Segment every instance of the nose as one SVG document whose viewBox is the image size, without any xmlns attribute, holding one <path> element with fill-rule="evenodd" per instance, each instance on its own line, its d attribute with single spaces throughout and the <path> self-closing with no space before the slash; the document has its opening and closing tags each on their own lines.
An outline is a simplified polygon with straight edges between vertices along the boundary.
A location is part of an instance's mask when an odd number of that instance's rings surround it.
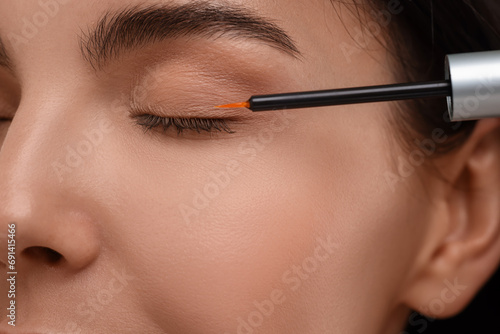
<svg viewBox="0 0 500 334">
<path fill-rule="evenodd" d="M 56 266 L 76 270 L 84 268 L 96 259 L 99 251 L 99 246 L 96 235 L 95 221 L 88 215 L 81 211 L 59 208 L 60 212 L 55 212 L 59 206 L 41 208 L 24 194 L 23 198 L 25 207 L 21 210 L 11 210 L 19 207 L 12 201 L 2 211 L 1 219 L 4 232 L 0 248 L 4 250 L 1 258 L 4 263 L 8 264 L 8 246 L 12 246 L 12 239 L 14 239 L 17 269 L 25 275 L 38 266 L 44 268 Z"/>
<path fill-rule="evenodd" d="M 39 126 L 32 126 L 32 116 L 28 119 L 25 112 L 19 110 L 4 141 L 0 154 L 0 259 L 4 264 L 8 264 L 8 247 L 15 241 L 16 270 L 23 273 L 23 277 L 29 277 L 30 273 L 54 267 L 76 270 L 86 267 L 99 256 L 99 240 L 97 219 L 93 213 L 91 201 L 88 193 L 82 191 L 84 180 L 77 177 L 59 180 L 50 163 L 56 161 L 62 151 L 61 136 L 65 142 L 71 141 L 71 135 L 64 136 L 56 135 L 59 126 L 52 121 L 41 121 Z"/>
</svg>

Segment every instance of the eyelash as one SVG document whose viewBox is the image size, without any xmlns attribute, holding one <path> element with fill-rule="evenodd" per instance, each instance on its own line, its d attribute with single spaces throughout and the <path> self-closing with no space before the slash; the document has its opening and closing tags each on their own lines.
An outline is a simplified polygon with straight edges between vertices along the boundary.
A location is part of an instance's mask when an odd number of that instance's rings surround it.
<svg viewBox="0 0 500 334">
<path fill-rule="evenodd" d="M 210 133 L 217 131 L 220 132 L 234 133 L 227 124 L 225 119 L 194 118 L 181 118 L 163 117 L 151 114 L 147 109 L 135 110 L 139 113 L 130 116 L 135 119 L 137 124 L 145 128 L 146 132 L 159 127 L 165 133 L 172 125 L 176 130 L 179 137 L 184 131 L 189 130 L 195 131 L 200 135 L 202 131 Z"/>
<path fill-rule="evenodd" d="M 202 131 L 210 133 L 216 131 L 222 132 L 223 131 L 231 134 L 236 132 L 231 130 L 224 119 L 214 119 L 192 118 L 180 118 L 162 117 L 150 114 L 144 114 L 140 115 L 132 115 L 132 117 L 136 119 L 137 124 L 144 127 L 148 131 L 149 131 L 160 126 L 165 133 L 171 126 L 174 126 L 179 136 L 186 130 L 195 130 L 199 135 Z M 12 120 L 0 117 L 0 122 L 9 122 Z"/>
</svg>

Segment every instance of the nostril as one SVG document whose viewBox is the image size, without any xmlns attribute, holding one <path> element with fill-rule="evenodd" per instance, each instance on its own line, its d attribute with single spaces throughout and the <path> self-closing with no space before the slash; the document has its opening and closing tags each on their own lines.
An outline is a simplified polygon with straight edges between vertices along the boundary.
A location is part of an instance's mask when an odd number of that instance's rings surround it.
<svg viewBox="0 0 500 334">
<path fill-rule="evenodd" d="M 46 247 L 34 246 L 35 247 L 30 247 L 24 250 L 23 252 L 26 257 L 39 261 L 42 261 L 50 265 L 54 265 L 58 263 L 63 257 L 60 253 L 51 249 Z"/>
</svg>

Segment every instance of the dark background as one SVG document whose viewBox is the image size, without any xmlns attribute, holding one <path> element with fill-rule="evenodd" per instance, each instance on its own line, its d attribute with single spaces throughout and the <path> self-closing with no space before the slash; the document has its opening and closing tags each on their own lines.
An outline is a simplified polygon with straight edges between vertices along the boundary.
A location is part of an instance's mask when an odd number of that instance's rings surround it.
<svg viewBox="0 0 500 334">
<path fill-rule="evenodd" d="M 425 317 L 421 316 L 415 317 L 413 323 L 419 323 L 413 326 L 409 325 L 405 331 L 409 334 L 437 334 L 435 333 L 444 334 L 500 334 L 500 268 L 478 294 L 476 297 L 462 313 L 450 319 L 429 321 Z M 424 323 L 425 320 L 427 327 Z"/>
</svg>

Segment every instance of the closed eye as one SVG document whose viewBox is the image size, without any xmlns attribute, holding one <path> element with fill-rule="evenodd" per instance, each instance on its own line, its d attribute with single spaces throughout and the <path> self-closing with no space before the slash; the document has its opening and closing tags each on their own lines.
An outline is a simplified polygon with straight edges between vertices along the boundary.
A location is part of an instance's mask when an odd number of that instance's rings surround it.
<svg viewBox="0 0 500 334">
<path fill-rule="evenodd" d="M 215 118 L 194 118 L 162 117 L 151 113 L 151 111 L 141 108 L 141 110 L 135 110 L 131 116 L 135 121 L 136 123 L 144 128 L 146 132 L 154 129 L 158 129 L 165 132 L 172 127 L 177 131 L 177 135 L 180 136 L 185 131 L 196 131 L 199 135 L 202 132 L 212 133 L 213 132 L 217 132 L 236 133 L 231 130 L 227 124 L 225 119 Z"/>
</svg>

